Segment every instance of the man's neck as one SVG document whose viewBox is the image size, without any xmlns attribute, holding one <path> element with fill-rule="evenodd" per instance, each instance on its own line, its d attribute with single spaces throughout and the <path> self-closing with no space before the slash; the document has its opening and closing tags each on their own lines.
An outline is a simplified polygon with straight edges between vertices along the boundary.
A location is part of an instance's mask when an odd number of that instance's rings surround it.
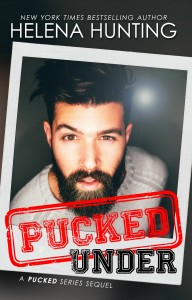
<svg viewBox="0 0 192 300">
<path fill-rule="evenodd" d="M 60 195 L 58 185 L 57 179 L 52 169 L 49 172 L 48 177 L 48 181 L 50 189 L 55 198 L 59 201 L 63 202 Z"/>
</svg>

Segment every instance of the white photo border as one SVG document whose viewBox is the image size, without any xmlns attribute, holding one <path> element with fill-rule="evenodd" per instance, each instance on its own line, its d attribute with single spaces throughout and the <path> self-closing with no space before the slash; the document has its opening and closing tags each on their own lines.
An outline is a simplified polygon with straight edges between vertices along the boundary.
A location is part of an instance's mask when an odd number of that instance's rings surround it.
<svg viewBox="0 0 192 300">
<path fill-rule="evenodd" d="M 68 275 L 65 273 L 61 273 L 61 268 L 53 269 L 49 266 L 22 268 L 15 268 L 10 264 L 7 247 L 5 223 L 4 219 L 6 214 L 9 209 L 10 201 L 11 183 L 14 153 L 17 118 L 22 62 L 23 57 L 28 57 L 54 59 L 58 59 L 116 64 L 144 67 L 181 70 L 187 71 L 187 81 L 185 103 L 181 148 L 178 182 L 177 194 L 180 204 L 179 206 L 183 236 L 183 242 L 175 251 L 178 257 L 178 274 L 168 281 L 169 284 L 181 284 L 184 247 L 184 242 L 186 230 L 187 216 L 190 182 L 192 159 L 192 140 L 191 136 L 192 110 L 192 91 L 191 87 L 192 79 L 192 58 L 188 57 L 171 56 L 167 55 L 149 54 L 97 49 L 62 46 L 48 45 L 14 42 L 13 47 L 10 76 L 10 80 L 7 111 L 6 126 L 4 142 L 4 146 L 2 168 L 0 192 L 0 205 L 1 209 L 0 224 L 2 231 L 0 242 L 3 248 L 0 254 L 0 259 L 4 261 L 0 269 L 5 269 L 19 271 L 26 271 Z M 167 283 L 167 277 L 161 278 L 157 276 L 149 275 L 145 276 L 145 279 L 137 274 L 134 275 L 129 280 L 136 281 L 163 283 Z M 122 277 L 118 278 L 116 273 L 111 279 L 127 280 Z M 100 274 L 98 278 L 107 278 L 109 277 Z M 86 274 L 86 276 L 93 277 L 98 277 L 94 275 Z"/>
</svg>

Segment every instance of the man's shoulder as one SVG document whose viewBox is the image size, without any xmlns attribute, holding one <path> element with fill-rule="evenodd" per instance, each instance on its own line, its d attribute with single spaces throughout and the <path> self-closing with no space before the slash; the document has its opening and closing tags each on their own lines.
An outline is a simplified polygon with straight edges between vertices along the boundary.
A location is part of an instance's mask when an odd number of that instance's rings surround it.
<svg viewBox="0 0 192 300">
<path fill-rule="evenodd" d="M 24 207 L 39 205 L 40 202 L 42 206 L 43 205 L 45 201 L 45 194 L 50 190 L 46 191 L 48 187 L 48 174 L 51 167 L 51 165 L 50 165 L 48 166 L 47 166 L 40 172 L 27 183 L 15 196 L 11 202 L 11 208 Z"/>
<path fill-rule="evenodd" d="M 153 176 L 157 176 L 163 177 L 167 176 L 167 168 L 165 164 L 161 159 L 156 156 L 150 154 L 144 150 L 140 148 L 132 146 L 130 146 L 129 148 L 128 146 L 128 151 L 127 153 L 131 160 L 135 170 L 138 174 L 141 173 L 148 173 L 151 175 L 153 172 Z"/>
<path fill-rule="evenodd" d="M 127 178 L 125 178 L 129 186 L 134 189 L 138 186 L 138 190 L 143 187 L 146 191 L 156 191 L 164 189 L 167 179 L 167 168 L 165 164 L 162 160 L 155 156 L 148 153 L 144 150 L 140 148 L 131 146 L 127 148 L 126 159 L 126 166 Z M 125 184 L 126 186 L 126 181 Z"/>
</svg>

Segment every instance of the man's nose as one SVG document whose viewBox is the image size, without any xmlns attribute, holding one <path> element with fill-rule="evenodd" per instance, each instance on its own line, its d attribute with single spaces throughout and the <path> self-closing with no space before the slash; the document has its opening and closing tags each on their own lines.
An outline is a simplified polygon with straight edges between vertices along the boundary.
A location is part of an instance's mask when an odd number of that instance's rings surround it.
<svg viewBox="0 0 192 300">
<path fill-rule="evenodd" d="M 93 171 L 97 168 L 100 167 L 99 151 L 98 150 L 96 143 L 92 142 L 87 142 L 89 143 L 85 143 L 82 150 L 81 163 L 81 167 L 89 172 L 92 171 Z"/>
</svg>

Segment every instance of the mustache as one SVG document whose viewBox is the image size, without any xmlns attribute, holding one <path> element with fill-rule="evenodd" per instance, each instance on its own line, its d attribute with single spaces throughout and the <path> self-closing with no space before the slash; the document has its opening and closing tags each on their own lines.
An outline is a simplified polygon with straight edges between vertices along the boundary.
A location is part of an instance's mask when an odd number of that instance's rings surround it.
<svg viewBox="0 0 192 300">
<path fill-rule="evenodd" d="M 99 170 L 95 170 L 91 172 L 89 172 L 85 170 L 78 170 L 71 174 L 70 174 L 68 178 L 66 179 L 68 180 L 73 184 L 74 184 L 81 181 L 86 178 L 89 177 L 93 178 L 95 180 L 100 182 L 104 184 L 108 182 L 109 180 L 112 181 L 112 176 L 107 173 Z"/>
</svg>

